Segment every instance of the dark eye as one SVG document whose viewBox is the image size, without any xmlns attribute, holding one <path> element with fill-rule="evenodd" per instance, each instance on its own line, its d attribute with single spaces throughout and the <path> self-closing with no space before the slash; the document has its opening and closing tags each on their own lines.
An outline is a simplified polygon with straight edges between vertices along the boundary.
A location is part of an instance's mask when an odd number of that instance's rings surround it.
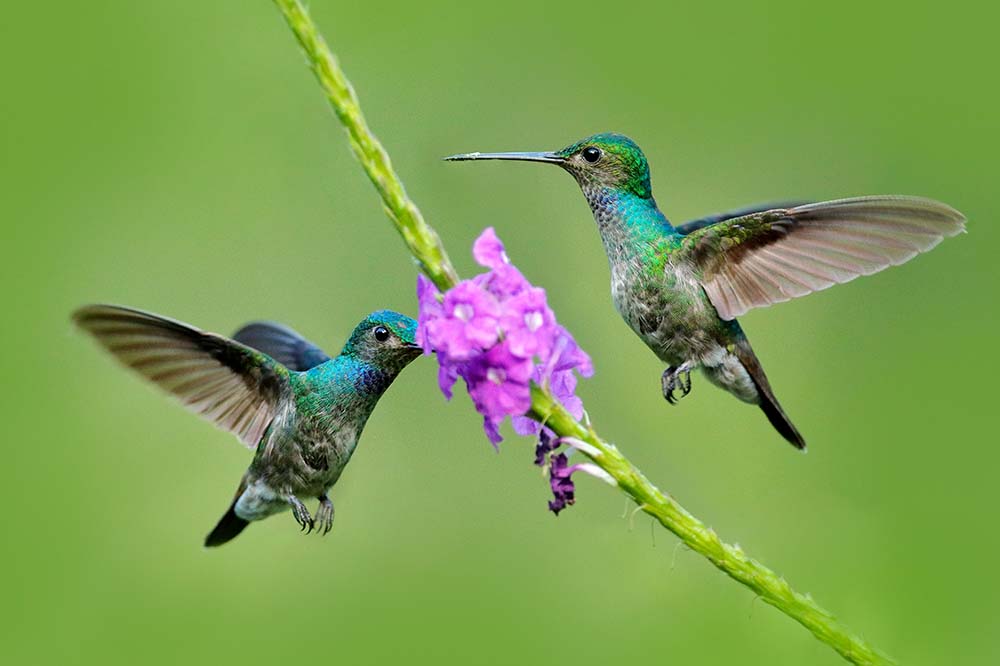
<svg viewBox="0 0 1000 666">
<path fill-rule="evenodd" d="M 586 148 L 582 151 L 582 155 L 585 160 L 590 163 L 596 163 L 600 158 L 602 154 L 600 150 L 595 147 L 591 146 Z"/>
<path fill-rule="evenodd" d="M 386 327 L 382 326 L 377 326 L 374 330 L 374 335 L 376 339 L 380 342 L 384 342 L 389 339 L 390 335 L 389 331 Z"/>
</svg>

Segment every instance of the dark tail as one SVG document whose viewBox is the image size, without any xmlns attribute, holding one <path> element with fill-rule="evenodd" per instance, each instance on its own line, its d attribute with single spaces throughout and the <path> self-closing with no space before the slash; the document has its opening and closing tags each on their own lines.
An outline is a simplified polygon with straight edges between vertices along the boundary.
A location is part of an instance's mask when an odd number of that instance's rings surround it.
<svg viewBox="0 0 1000 666">
<path fill-rule="evenodd" d="M 209 535 L 205 538 L 205 547 L 215 547 L 227 543 L 241 533 L 249 523 L 235 514 L 236 499 L 232 504 Z"/>
<path fill-rule="evenodd" d="M 774 428 L 790 443 L 797 448 L 803 450 L 807 447 L 805 441 L 784 411 L 775 397 L 762 367 L 748 342 L 745 338 L 736 345 L 735 353 L 751 377 L 758 391 L 760 398 L 760 407 Z"/>
</svg>

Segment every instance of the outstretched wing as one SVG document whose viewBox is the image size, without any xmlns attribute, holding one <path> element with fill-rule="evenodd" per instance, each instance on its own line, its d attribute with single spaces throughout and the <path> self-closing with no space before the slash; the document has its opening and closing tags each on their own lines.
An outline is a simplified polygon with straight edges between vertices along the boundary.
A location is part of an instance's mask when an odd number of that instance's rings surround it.
<svg viewBox="0 0 1000 666">
<path fill-rule="evenodd" d="M 249 448 L 255 448 L 275 415 L 282 395 L 289 389 L 289 370 L 266 355 L 225 338 L 158 315 L 129 308 L 107 305 L 90 305 L 77 310 L 72 317 L 77 325 L 89 333 L 121 362 L 182 401 L 190 409 L 235 435 Z"/>
<path fill-rule="evenodd" d="M 291 328 L 275 322 L 252 322 L 239 329 L 233 336 L 234 340 L 268 355 L 291 370 L 304 372 L 329 360 L 331 357 Z"/>
<path fill-rule="evenodd" d="M 732 319 L 754 308 L 788 300 L 900 264 L 938 244 L 944 238 L 965 230 L 965 218 L 961 213 L 942 203 L 928 199 L 900 196 L 872 196 L 809 204 L 791 208 L 769 210 L 727 220 L 695 231 L 684 238 L 677 253 L 699 268 L 705 290 L 722 319 Z"/>
<path fill-rule="evenodd" d="M 735 218 L 776 209 L 786 209 L 804 205 L 810 201 L 798 200 L 794 201 L 771 202 L 753 205 L 721 213 L 711 215 L 686 222 L 676 227 L 675 230 L 682 235 L 687 235 L 704 227 Z"/>
</svg>

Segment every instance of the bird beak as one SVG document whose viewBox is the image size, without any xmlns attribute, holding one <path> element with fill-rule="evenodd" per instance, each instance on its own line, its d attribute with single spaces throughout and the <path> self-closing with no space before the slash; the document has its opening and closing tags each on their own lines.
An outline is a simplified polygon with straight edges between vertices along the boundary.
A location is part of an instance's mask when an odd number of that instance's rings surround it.
<svg viewBox="0 0 1000 666">
<path fill-rule="evenodd" d="M 453 155 L 443 158 L 447 161 L 495 160 L 506 160 L 539 162 L 561 164 L 565 163 L 565 158 L 554 152 L 510 152 L 488 153 L 473 152 L 462 154 Z"/>
</svg>

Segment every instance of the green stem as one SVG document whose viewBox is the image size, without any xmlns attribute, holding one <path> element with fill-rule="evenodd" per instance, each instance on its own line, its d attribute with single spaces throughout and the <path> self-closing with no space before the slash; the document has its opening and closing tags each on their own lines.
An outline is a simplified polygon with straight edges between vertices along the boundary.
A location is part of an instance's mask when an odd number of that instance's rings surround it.
<svg viewBox="0 0 1000 666">
<path fill-rule="evenodd" d="M 588 453 L 587 446 L 580 450 L 613 478 L 619 487 L 645 512 L 728 575 L 753 590 L 762 600 L 778 609 L 810 630 L 816 638 L 832 647 L 846 659 L 855 664 L 890 664 L 894 662 L 851 633 L 830 614 L 808 596 L 798 593 L 781 577 L 769 568 L 746 555 L 740 547 L 723 542 L 714 531 L 690 513 L 669 495 L 659 490 L 613 445 L 602 440 L 592 428 L 576 421 L 547 391 L 534 387 L 531 417 L 544 423 L 559 436 L 581 440 L 595 450 Z"/>
<path fill-rule="evenodd" d="M 338 118 L 347 131 L 352 149 L 382 199 L 384 209 L 400 234 L 421 270 L 443 291 L 458 283 L 458 277 L 437 234 L 424 220 L 417 206 L 408 197 L 401 181 L 393 169 L 388 154 L 375 136 L 368 128 L 352 85 L 341 70 L 339 64 L 302 4 L 294 0 L 275 0 L 307 56 L 307 60 Z"/>
<path fill-rule="evenodd" d="M 559 436 L 583 442 L 578 448 L 613 479 L 617 486 L 646 513 L 729 576 L 752 590 L 762 599 L 801 624 L 852 663 L 861 665 L 890 664 L 895 663 L 852 634 L 829 613 L 807 596 L 797 592 L 782 578 L 765 566 L 749 557 L 739 547 L 723 542 L 714 531 L 692 515 L 671 497 L 657 488 L 613 445 L 601 439 L 591 427 L 575 420 L 544 387 L 533 386 L 530 416 L 548 427 Z M 308 62 L 338 117 L 347 130 L 353 150 L 382 199 L 387 214 L 403 238 L 422 271 L 443 291 L 457 283 L 458 277 L 436 233 L 423 219 L 416 205 L 408 198 L 384 148 L 368 128 L 355 93 L 333 54 L 299 0 L 274 0 L 306 54 Z"/>
</svg>

